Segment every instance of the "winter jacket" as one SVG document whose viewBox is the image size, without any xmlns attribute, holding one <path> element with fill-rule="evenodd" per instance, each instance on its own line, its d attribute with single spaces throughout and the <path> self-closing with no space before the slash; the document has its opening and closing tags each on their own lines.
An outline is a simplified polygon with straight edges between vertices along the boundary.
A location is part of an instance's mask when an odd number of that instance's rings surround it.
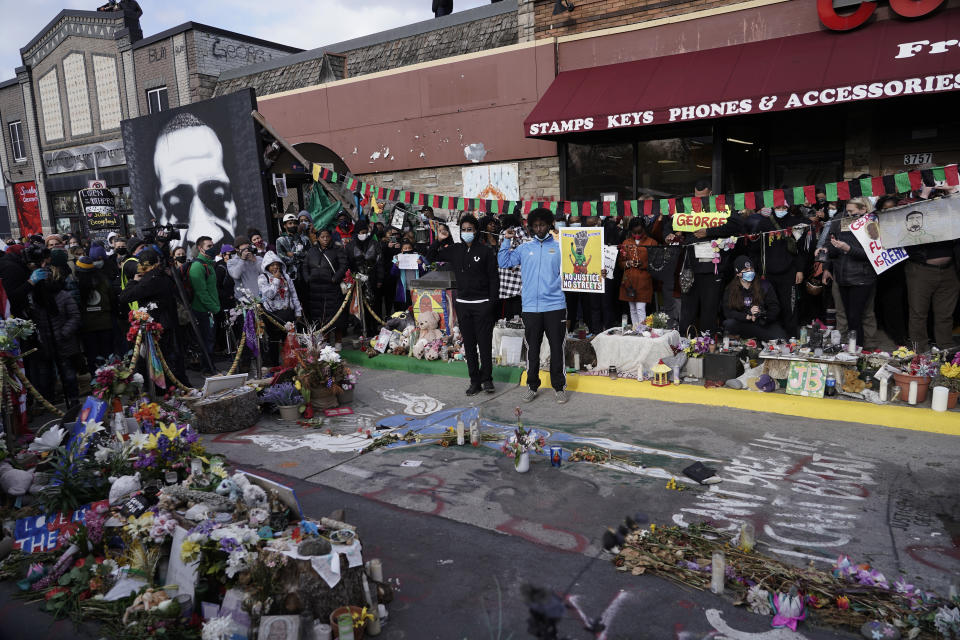
<svg viewBox="0 0 960 640">
<path fill-rule="evenodd" d="M 262 259 L 258 255 L 252 260 L 246 260 L 238 256 L 235 256 L 227 262 L 227 270 L 230 276 L 234 280 L 235 286 L 235 295 L 238 300 L 248 301 L 253 297 L 257 297 L 259 289 L 258 280 L 261 270 Z"/>
<path fill-rule="evenodd" d="M 619 299 L 623 301 L 636 302 L 652 302 L 654 290 L 652 276 L 648 270 L 648 256 L 647 247 L 658 245 L 655 239 L 645 235 L 638 242 L 629 236 L 620 246 L 618 250 L 618 265 L 623 271 L 622 281 L 619 292 Z M 626 261 L 638 263 L 636 267 L 626 267 Z"/>
<path fill-rule="evenodd" d="M 348 268 L 347 259 L 342 247 L 332 244 L 326 249 L 321 249 L 319 245 L 311 247 L 307 252 L 303 262 L 302 275 L 306 288 L 307 299 L 300 302 L 305 303 L 312 320 L 317 321 L 324 318 L 329 319 L 338 308 L 342 300 L 341 284 Z"/>
<path fill-rule="evenodd" d="M 368 276 L 370 281 L 367 290 L 371 290 L 384 280 L 384 266 L 382 262 L 381 245 L 377 239 L 371 236 L 364 241 L 354 239 L 344 248 L 351 268 L 354 272 L 362 273 Z"/>
<path fill-rule="evenodd" d="M 756 240 L 750 242 L 749 251 L 750 258 L 757 269 L 759 275 L 772 275 L 793 274 L 803 271 L 803 260 L 799 250 L 799 242 L 791 235 L 778 237 L 772 235 L 762 235 Z M 781 230 L 785 230 L 795 225 L 805 223 L 805 220 L 788 216 L 782 219 L 777 219 L 759 214 L 755 214 L 747 219 L 746 224 L 748 233 L 759 234 Z"/>
<path fill-rule="evenodd" d="M 7 294 L 11 309 L 11 314 L 18 317 L 24 317 L 27 310 L 27 297 L 33 287 L 29 283 L 30 272 L 20 257 L 11 252 L 0 257 L 0 279 Z"/>
<path fill-rule="evenodd" d="M 215 268 L 217 287 L 221 311 L 227 310 L 232 308 L 236 305 L 235 290 L 235 284 L 228 272 L 225 262 L 216 262 Z"/>
<path fill-rule="evenodd" d="M 275 252 L 269 251 L 265 254 L 262 263 L 262 272 L 258 279 L 259 293 L 263 300 L 264 307 L 269 313 L 288 309 L 293 311 L 294 315 L 298 317 L 302 316 L 302 308 L 291 279 L 286 273 L 281 259 Z M 268 269 L 270 265 L 276 263 L 281 264 L 281 273 L 279 278 L 271 274 Z"/>
<path fill-rule="evenodd" d="M 52 284 L 40 282 L 36 285 L 30 295 L 30 314 L 36 325 L 41 352 L 45 357 L 57 359 L 79 355 L 81 348 L 79 337 L 80 321 L 80 310 L 73 295 L 62 287 L 62 282 L 56 285 L 56 292 L 44 290 Z M 51 312 L 43 302 L 48 294 L 52 297 L 55 312 Z"/>
<path fill-rule="evenodd" d="M 113 317 L 116 307 L 113 290 L 105 276 L 101 273 L 94 273 L 82 278 L 90 278 L 89 284 L 85 284 L 82 280 L 78 280 L 78 284 L 84 284 L 81 290 L 81 299 L 86 292 L 86 299 L 82 299 L 80 304 L 81 320 L 81 333 L 110 330 L 113 328 Z"/>
<path fill-rule="evenodd" d="M 499 274 L 496 256 L 491 248 L 477 241 L 470 244 L 463 242 L 455 243 L 449 237 L 441 241 L 437 241 L 430 247 L 428 258 L 431 262 L 438 260 L 450 263 L 456 276 L 456 300 L 473 301 L 487 300 L 494 303 L 499 297 Z"/>
<path fill-rule="evenodd" d="M 751 306 L 756 305 L 766 311 L 757 322 L 758 326 L 762 326 L 776 322 L 780 312 L 780 305 L 775 292 L 771 284 L 765 280 L 760 280 L 759 284 L 764 299 L 760 302 L 750 299 L 750 290 L 744 289 L 740 283 L 739 278 L 735 278 L 729 284 L 727 288 L 723 293 L 722 302 L 724 317 L 744 322 Z M 731 289 L 742 295 L 744 310 L 735 309 L 729 305 Z"/>
<path fill-rule="evenodd" d="M 547 312 L 566 308 L 566 302 L 561 283 L 561 253 L 559 243 L 554 239 L 552 234 L 548 234 L 546 238 L 542 240 L 534 236 L 532 240 L 521 245 L 516 249 L 512 249 L 512 244 L 508 239 L 502 243 L 498 255 L 498 263 L 501 268 L 520 266 L 522 278 L 522 312 Z"/>
<path fill-rule="evenodd" d="M 831 233 L 839 240 L 847 243 L 850 247 L 850 251 L 846 253 L 836 248 L 828 241 L 826 246 L 828 253 L 828 262 L 826 266 L 839 286 L 869 286 L 876 282 L 877 275 L 859 241 L 851 231 L 840 231 L 840 220 L 833 220 L 831 227 Z"/>
<path fill-rule="evenodd" d="M 119 295 L 118 301 L 122 304 L 137 302 L 141 309 L 151 304 L 156 304 L 156 308 L 149 312 L 156 322 L 162 325 L 165 331 L 174 330 L 178 324 L 177 311 L 178 292 L 173 278 L 158 267 L 142 274 L 139 281 L 131 281 Z"/>
<path fill-rule="evenodd" d="M 199 312 L 217 313 L 220 309 L 219 296 L 217 289 L 215 266 L 214 261 L 205 255 L 201 254 L 190 264 L 188 275 L 193 291 L 192 309 Z"/>
</svg>

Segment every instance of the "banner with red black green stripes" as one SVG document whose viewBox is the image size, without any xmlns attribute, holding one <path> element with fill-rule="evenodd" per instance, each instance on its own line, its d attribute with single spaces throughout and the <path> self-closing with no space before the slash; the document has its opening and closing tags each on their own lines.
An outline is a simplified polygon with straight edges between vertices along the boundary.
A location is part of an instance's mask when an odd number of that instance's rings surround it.
<svg viewBox="0 0 960 640">
<path fill-rule="evenodd" d="M 827 201 L 847 200 L 856 197 L 875 197 L 905 193 L 941 183 L 951 186 L 960 186 L 960 172 L 957 164 L 880 176 L 816 185 L 711 196 L 618 201 L 490 200 L 443 196 L 378 187 L 357 179 L 341 175 L 331 170 L 314 165 L 313 178 L 343 184 L 352 191 L 367 195 L 373 194 L 380 202 L 397 201 L 412 205 L 489 214 L 520 213 L 524 215 L 537 208 L 547 208 L 553 212 L 568 215 L 609 217 L 683 213 L 722 210 L 728 206 L 737 210 L 790 205 L 810 205 L 815 203 L 817 192 L 825 192 Z"/>
</svg>

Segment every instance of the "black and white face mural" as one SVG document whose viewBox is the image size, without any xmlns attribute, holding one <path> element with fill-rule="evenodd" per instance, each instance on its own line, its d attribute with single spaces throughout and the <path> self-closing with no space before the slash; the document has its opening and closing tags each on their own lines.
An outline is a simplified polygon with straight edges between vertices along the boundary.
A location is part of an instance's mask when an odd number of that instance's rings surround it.
<svg viewBox="0 0 960 640">
<path fill-rule="evenodd" d="M 252 89 L 122 122 L 124 146 L 129 168 L 135 218 L 139 229 L 170 225 L 187 226 L 171 244 L 192 247 L 200 237 L 209 236 L 216 245 L 232 244 L 235 236 L 245 234 L 248 227 L 266 228 L 267 220 L 261 164 L 261 151 L 255 123 L 250 114 L 256 105 Z"/>
</svg>

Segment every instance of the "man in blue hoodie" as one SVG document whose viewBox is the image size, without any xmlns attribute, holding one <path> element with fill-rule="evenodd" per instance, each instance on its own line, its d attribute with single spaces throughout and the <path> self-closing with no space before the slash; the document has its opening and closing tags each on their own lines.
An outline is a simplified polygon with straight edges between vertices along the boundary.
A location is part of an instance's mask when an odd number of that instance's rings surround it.
<svg viewBox="0 0 960 640">
<path fill-rule="evenodd" d="M 522 283 L 521 294 L 522 310 L 528 354 L 527 381 L 529 388 L 522 398 L 528 402 L 535 398 L 541 382 L 539 372 L 541 337 L 546 334 L 550 350 L 550 367 L 551 383 L 555 391 L 557 403 L 563 404 L 567 402 L 564 369 L 564 342 L 566 334 L 566 303 L 561 284 L 561 255 L 560 246 L 551 233 L 554 217 L 550 209 L 538 208 L 529 213 L 528 220 L 532 240 L 513 248 L 512 240 L 515 234 L 513 229 L 506 230 L 498 254 L 499 268 L 521 267 Z"/>
</svg>

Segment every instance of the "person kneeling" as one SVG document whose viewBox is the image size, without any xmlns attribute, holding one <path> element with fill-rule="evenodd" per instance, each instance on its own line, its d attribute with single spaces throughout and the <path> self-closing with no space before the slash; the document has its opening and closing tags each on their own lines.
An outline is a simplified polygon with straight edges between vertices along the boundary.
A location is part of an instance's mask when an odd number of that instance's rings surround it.
<svg viewBox="0 0 960 640">
<path fill-rule="evenodd" d="M 754 338 L 762 340 L 785 339 L 786 335 L 783 329 L 773 320 L 778 317 L 780 307 L 772 286 L 764 280 L 756 280 L 756 275 L 751 262 L 746 256 L 739 256 L 734 265 L 736 276 L 730 283 L 725 294 L 723 307 L 725 320 L 723 325 L 726 334 L 738 336 L 742 338 Z"/>
</svg>

